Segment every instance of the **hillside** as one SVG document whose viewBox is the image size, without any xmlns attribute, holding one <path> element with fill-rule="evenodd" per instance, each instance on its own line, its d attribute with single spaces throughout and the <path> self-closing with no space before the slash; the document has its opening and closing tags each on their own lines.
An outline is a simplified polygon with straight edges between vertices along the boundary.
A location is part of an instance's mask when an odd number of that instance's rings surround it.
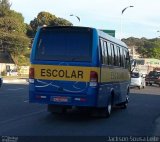
<svg viewBox="0 0 160 142">
<path fill-rule="evenodd" d="M 121 40 L 127 44 L 129 48 L 134 46 L 134 47 L 136 50 L 142 57 L 147 58 L 153 58 L 160 59 L 160 38 L 148 39 L 144 38 L 138 39 L 140 38 L 129 37 L 131 38 L 123 39 Z"/>
</svg>

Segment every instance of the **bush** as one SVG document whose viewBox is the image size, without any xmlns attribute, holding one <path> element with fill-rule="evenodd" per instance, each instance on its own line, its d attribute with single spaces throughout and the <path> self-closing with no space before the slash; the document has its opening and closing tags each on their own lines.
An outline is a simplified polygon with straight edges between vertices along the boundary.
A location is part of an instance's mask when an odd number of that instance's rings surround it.
<svg viewBox="0 0 160 142">
<path fill-rule="evenodd" d="M 6 76 L 6 74 L 7 76 L 6 71 L 2 71 L 1 74 L 2 76 Z"/>
</svg>

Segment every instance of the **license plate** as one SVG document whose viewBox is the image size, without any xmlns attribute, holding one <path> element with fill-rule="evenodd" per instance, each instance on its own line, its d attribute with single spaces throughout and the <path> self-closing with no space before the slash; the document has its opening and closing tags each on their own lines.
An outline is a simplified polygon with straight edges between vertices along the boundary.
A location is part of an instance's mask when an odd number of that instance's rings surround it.
<svg viewBox="0 0 160 142">
<path fill-rule="evenodd" d="M 51 100 L 51 101 L 56 102 L 69 102 L 70 98 L 69 100 L 69 97 L 65 97 L 57 96 L 56 97 L 52 97 Z"/>
</svg>

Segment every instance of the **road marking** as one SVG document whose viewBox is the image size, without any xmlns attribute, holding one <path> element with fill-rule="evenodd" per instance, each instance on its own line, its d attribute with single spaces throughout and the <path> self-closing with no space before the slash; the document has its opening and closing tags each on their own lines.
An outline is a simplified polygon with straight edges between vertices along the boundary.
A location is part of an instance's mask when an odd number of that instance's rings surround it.
<svg viewBox="0 0 160 142">
<path fill-rule="evenodd" d="M 12 91 L 23 90 L 25 88 L 18 88 L 14 89 L 7 89 L 8 91 Z"/>
</svg>

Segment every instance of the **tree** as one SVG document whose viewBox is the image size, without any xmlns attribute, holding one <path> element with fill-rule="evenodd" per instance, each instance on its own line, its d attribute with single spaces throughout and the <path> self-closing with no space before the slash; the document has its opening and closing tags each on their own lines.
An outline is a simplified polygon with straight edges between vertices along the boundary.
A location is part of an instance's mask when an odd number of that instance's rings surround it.
<svg viewBox="0 0 160 142">
<path fill-rule="evenodd" d="M 0 18 L 0 30 L 4 32 L 13 33 L 13 32 L 19 34 L 24 34 L 25 36 L 26 30 L 26 26 L 23 22 L 19 21 L 20 20 L 12 16 L 7 16 L 5 17 Z"/>
<path fill-rule="evenodd" d="M 137 39 L 139 38 L 129 37 L 131 38 L 123 39 L 121 40 L 124 42 L 129 46 L 134 46 L 139 47 L 144 46 L 144 42 L 147 40 L 145 38 Z"/>
<path fill-rule="evenodd" d="M 153 48 L 153 58 L 155 58 L 160 59 L 160 47 L 157 47 Z"/>
<path fill-rule="evenodd" d="M 2 17 L 6 15 L 7 14 L 8 14 L 9 9 L 10 11 L 11 3 L 8 1 L 10 0 L 0 0 L 0 17 Z"/>
<path fill-rule="evenodd" d="M 70 26 L 74 25 L 70 22 L 62 18 L 56 18 L 55 20 L 51 21 L 51 24 L 49 25 L 54 26 Z"/>
<path fill-rule="evenodd" d="M 24 23 L 24 19 L 21 13 L 19 13 L 13 10 L 10 10 L 10 7 L 11 5 L 8 0 L 4 0 L 0 1 L 0 7 L 1 7 L 4 9 L 0 9 L 0 14 L 1 12 L 0 19 L 0 40 L 2 45 L 5 49 L 12 57 L 16 64 L 19 64 L 18 59 L 19 56 L 25 54 L 27 47 L 29 47 L 30 40 L 26 35 L 26 24 Z"/>
<path fill-rule="evenodd" d="M 20 35 L 22 36 L 15 34 L 11 34 L 3 32 L 0 32 L 0 40 L 1 38 L 2 46 L 7 50 L 5 51 L 9 52 L 15 63 L 16 64 L 18 65 L 19 62 L 18 61 L 19 56 L 24 55 L 29 46 L 30 39 L 28 37 L 24 36 Z"/>
<path fill-rule="evenodd" d="M 34 36 L 34 33 L 32 27 L 28 24 L 26 24 L 26 31 L 27 29 L 26 35 L 31 38 L 35 37 Z"/>
<path fill-rule="evenodd" d="M 33 19 L 30 23 L 30 25 L 34 33 L 36 33 L 36 31 L 39 25 L 40 26 L 44 25 L 51 26 L 71 26 L 72 24 L 72 23 L 62 18 L 58 18 L 54 15 L 48 12 L 40 12 L 37 16 L 37 17 Z"/>
<path fill-rule="evenodd" d="M 146 58 L 147 56 L 147 50 L 142 46 L 138 48 L 137 47 L 137 51 L 142 57 Z"/>
<path fill-rule="evenodd" d="M 52 21 L 57 18 L 56 17 L 56 16 L 51 14 L 48 12 L 40 12 L 37 16 L 37 17 L 33 19 L 30 23 L 30 25 L 34 32 L 35 33 L 38 27 L 39 26 L 46 25 L 50 25 L 51 21 Z"/>
<path fill-rule="evenodd" d="M 127 39 L 123 39 L 123 40 L 128 46 L 132 46 L 136 47 L 137 52 L 143 57 L 148 58 L 153 58 L 160 59 L 160 39 L 157 38 L 151 39 L 142 38 L 140 39 L 132 37 L 131 37 Z"/>
</svg>

